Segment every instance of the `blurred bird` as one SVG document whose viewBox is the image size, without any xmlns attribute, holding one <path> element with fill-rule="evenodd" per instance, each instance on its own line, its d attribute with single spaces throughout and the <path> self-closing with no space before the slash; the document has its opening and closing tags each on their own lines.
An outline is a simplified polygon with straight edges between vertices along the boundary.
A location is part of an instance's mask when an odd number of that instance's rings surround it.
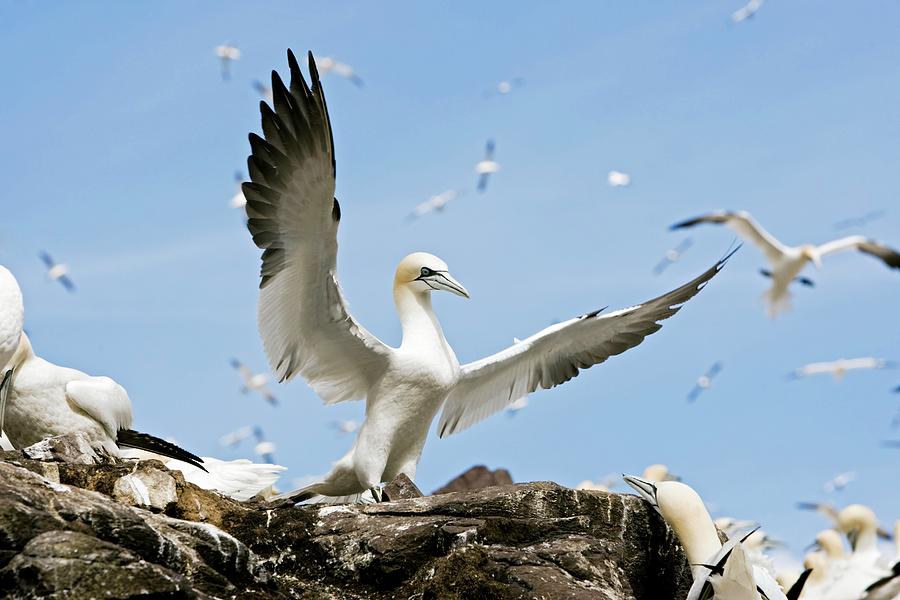
<svg viewBox="0 0 900 600">
<path fill-rule="evenodd" d="M 611 474 L 604 477 L 597 482 L 589 480 L 585 480 L 579 483 L 575 488 L 576 490 L 595 491 L 601 491 L 608 492 L 616 487 L 621 477 L 618 475 Z"/>
<path fill-rule="evenodd" d="M 273 101 L 272 89 L 259 80 L 255 80 L 251 83 L 255 91 L 260 94 L 260 96 L 269 102 Z"/>
<path fill-rule="evenodd" d="M 765 273 L 772 278 L 773 284 L 766 296 L 769 306 L 769 314 L 774 317 L 777 313 L 788 306 L 790 297 L 788 286 L 797 276 L 808 262 L 813 262 L 817 268 L 821 266 L 821 258 L 829 254 L 854 249 L 877 258 L 893 269 L 900 269 L 900 253 L 880 243 L 861 236 L 852 236 L 839 239 L 817 246 L 807 244 L 799 247 L 785 246 L 766 231 L 745 211 L 737 212 L 719 211 L 673 224 L 670 229 L 674 230 L 688 228 L 703 223 L 724 224 L 732 229 L 742 238 L 758 247 L 764 253 L 772 268 L 771 273 Z"/>
<path fill-rule="evenodd" d="M 786 595 L 775 580 L 770 561 L 759 553 L 747 548 L 744 544 L 753 532 L 742 538 L 734 538 L 724 545 L 720 542 L 716 528 L 700 496 L 690 487 L 682 483 L 673 481 L 654 482 L 634 476 L 627 476 L 623 479 L 629 485 L 656 510 L 674 531 L 686 553 L 694 578 L 694 582 L 687 596 L 688 600 L 695 600 L 719 598 L 723 600 L 794 600 L 799 597 L 803 585 L 802 581 Z"/>
<path fill-rule="evenodd" d="M 844 219 L 835 223 L 835 229 L 838 230 L 861 227 L 871 222 L 884 218 L 887 212 L 883 209 L 877 209 L 869 212 L 861 216 Z"/>
<path fill-rule="evenodd" d="M 883 359 L 871 357 L 862 357 L 864 358 L 846 359 L 839 359 L 834 361 L 826 362 L 811 363 L 794 370 L 788 375 L 788 379 L 797 379 L 814 375 L 827 374 L 831 374 L 834 378 L 836 382 L 842 381 L 847 372 L 855 370 L 866 370 L 890 368 L 896 367 L 896 363 Z"/>
<path fill-rule="evenodd" d="M 670 472 L 666 464 L 652 464 L 645 468 L 642 474 L 642 478 L 652 482 L 675 481 L 680 481 L 681 477 Z"/>
<path fill-rule="evenodd" d="M 518 412 L 522 410 L 528 406 L 528 401 L 527 397 L 522 397 L 512 403 L 507 407 L 506 412 L 510 417 L 515 416 Z"/>
<path fill-rule="evenodd" d="M 493 160 L 493 156 L 495 148 L 495 144 L 493 140 L 488 140 L 485 149 L 485 158 L 475 165 L 475 170 L 479 177 L 477 184 L 477 188 L 478 192 L 484 192 L 487 187 L 490 175 L 501 170 L 500 164 Z"/>
<path fill-rule="evenodd" d="M 331 57 L 327 57 L 316 58 L 316 65 L 318 70 L 321 75 L 326 75 L 332 71 L 338 75 L 348 80 L 359 88 L 363 87 L 363 80 L 358 76 L 350 65 L 337 61 Z"/>
<path fill-rule="evenodd" d="M 413 479 L 432 420 L 443 407 L 438 430 L 441 437 L 460 432 L 540 388 L 547 389 L 568 381 L 582 370 L 638 345 L 701 290 L 718 273 L 731 253 L 692 281 L 650 302 L 603 315 L 599 310 L 554 325 L 501 352 L 469 364 L 460 366 L 432 308 L 432 292 L 445 291 L 467 298 L 469 293 L 449 272 L 446 262 L 422 251 L 404 257 L 394 274 L 393 293 L 403 335 L 399 348 L 390 347 L 360 325 L 349 313 L 336 277 L 337 235 L 342 210 L 335 197 L 335 162 L 331 127 L 314 59 L 309 55 L 312 88 L 308 87 L 293 53 L 289 51 L 290 90 L 273 71 L 274 111 L 262 103 L 262 127 L 266 140 L 250 133 L 251 155 L 248 160 L 252 182 L 243 185 L 248 202 L 248 227 L 256 244 L 263 249 L 259 306 L 259 328 L 267 356 L 280 381 L 301 374 L 327 404 L 366 398 L 366 417 L 353 446 L 321 482 L 281 496 L 292 503 L 319 497 L 353 499 L 402 473 Z"/>
<path fill-rule="evenodd" d="M 220 444 L 227 447 L 234 447 L 238 445 L 243 441 L 253 436 L 253 428 L 250 426 L 244 426 L 236 430 L 225 434 L 219 440 Z"/>
<path fill-rule="evenodd" d="M 805 510 L 817 512 L 828 520 L 832 526 L 838 529 L 840 511 L 834 505 L 826 503 L 806 502 L 798 502 L 796 506 L 801 510 Z M 892 539 L 892 534 L 881 527 L 876 525 L 876 534 L 883 539 Z"/>
<path fill-rule="evenodd" d="M 846 555 L 840 534 L 835 529 L 826 529 L 819 532 L 816 536 L 813 543 L 807 549 L 821 550 L 829 562 L 837 562 L 845 559 Z"/>
<path fill-rule="evenodd" d="M 358 421 L 352 420 L 337 420 L 332 422 L 332 426 L 341 434 L 349 434 L 358 431 L 360 424 Z"/>
<path fill-rule="evenodd" d="M 254 373 L 237 359 L 232 359 L 231 364 L 239 373 L 243 381 L 242 393 L 247 394 L 252 390 L 258 393 L 268 402 L 274 406 L 278 405 L 278 402 L 274 395 L 268 387 L 269 375 L 265 373 Z"/>
<path fill-rule="evenodd" d="M 741 520 L 730 517 L 719 517 L 714 520 L 714 525 L 730 539 L 740 533 L 742 534 L 759 528 L 761 526 L 756 521 L 748 520 Z"/>
<path fill-rule="evenodd" d="M 229 203 L 230 207 L 236 209 L 244 209 L 246 206 L 246 199 L 242 190 L 242 184 L 244 180 L 243 175 L 240 171 L 235 171 L 234 175 L 234 179 L 236 186 L 236 191 Z"/>
<path fill-rule="evenodd" d="M 406 219 L 408 221 L 414 220 L 435 211 L 439 212 L 443 211 L 446 205 L 457 198 L 460 192 L 451 189 L 436 195 L 432 196 L 427 200 L 416 206 Z"/>
<path fill-rule="evenodd" d="M 484 92 L 484 97 L 488 98 L 497 95 L 507 95 L 516 89 L 524 85 L 525 81 L 522 77 L 515 77 L 511 79 L 498 82 L 493 88 Z"/>
<path fill-rule="evenodd" d="M 686 238 L 673 248 L 667 250 L 660 262 L 655 266 L 653 271 L 655 275 L 658 275 L 665 271 L 670 265 L 678 261 L 683 255 L 692 245 L 692 238 Z"/>
<path fill-rule="evenodd" d="M 722 369 L 723 363 L 717 360 L 706 372 L 706 373 L 698 378 L 695 386 L 687 396 L 687 402 L 694 402 L 700 395 L 703 391 L 711 387 L 712 381 Z"/>
<path fill-rule="evenodd" d="M 857 474 L 853 471 L 849 471 L 847 472 L 843 472 L 836 475 L 831 479 L 825 482 L 823 489 L 826 493 L 830 493 L 843 490 L 848 484 L 855 480 Z"/>
<path fill-rule="evenodd" d="M 55 262 L 47 252 L 41 252 L 39 256 L 47 269 L 47 275 L 50 280 L 57 281 L 69 292 L 75 292 L 75 287 L 73 281 L 68 277 L 69 269 L 67 265 Z"/>
<path fill-rule="evenodd" d="M 614 170 L 609 172 L 608 177 L 608 183 L 610 187 L 625 187 L 629 186 L 631 182 L 631 178 L 628 174 Z"/>
<path fill-rule="evenodd" d="M 218 45 L 214 50 L 216 55 L 220 60 L 222 80 L 230 80 L 230 68 L 231 62 L 238 60 L 241 56 L 241 51 L 237 48 L 229 44 Z"/>
<path fill-rule="evenodd" d="M 735 24 L 751 18 L 760 10 L 765 0 L 750 0 L 747 4 L 732 14 L 731 19 Z"/>
</svg>

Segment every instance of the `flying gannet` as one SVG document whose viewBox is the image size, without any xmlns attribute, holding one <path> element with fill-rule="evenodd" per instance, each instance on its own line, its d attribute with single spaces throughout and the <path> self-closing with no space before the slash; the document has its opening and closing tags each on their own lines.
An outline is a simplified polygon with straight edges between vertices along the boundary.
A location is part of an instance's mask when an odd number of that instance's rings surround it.
<svg viewBox="0 0 900 600">
<path fill-rule="evenodd" d="M 402 473 L 413 479 L 431 421 L 443 406 L 438 432 L 441 437 L 459 432 L 497 412 L 530 393 L 565 383 L 582 370 L 638 345 L 718 273 L 727 257 L 692 281 L 667 294 L 643 304 L 606 314 L 596 311 L 554 325 L 497 354 L 460 367 L 432 308 L 431 292 L 444 291 L 464 297 L 470 296 L 441 259 L 423 252 L 412 253 L 401 261 L 394 276 L 393 295 L 403 331 L 400 347 L 389 347 L 358 323 L 349 312 L 336 278 L 337 232 L 342 210 L 335 196 L 335 168 L 332 132 L 321 85 L 312 54 L 308 57 L 312 88 L 308 87 L 293 53 L 289 51 L 290 90 L 273 71 L 274 110 L 261 102 L 263 137 L 250 133 L 250 180 L 243 188 L 248 201 L 248 227 L 256 244 L 263 250 L 258 318 L 263 345 L 275 374 L 281 382 L 300 374 L 327 404 L 366 398 L 366 416 L 353 446 L 323 480 L 286 496 L 297 501 L 315 496 L 346 497 L 362 493 Z"/>
<path fill-rule="evenodd" d="M 319 72 L 323 75 L 333 72 L 343 78 L 349 81 L 359 88 L 363 87 L 363 80 L 356 74 L 354 69 L 350 65 L 338 61 L 331 57 L 326 56 L 316 60 L 316 65 Z"/>
<path fill-rule="evenodd" d="M 75 287 L 73 282 L 68 275 L 69 269 L 67 265 L 58 263 L 46 252 L 41 252 L 39 256 L 47 269 L 47 276 L 50 280 L 59 282 L 68 292 L 75 292 Z"/>
<path fill-rule="evenodd" d="M 666 251 L 663 257 L 654 268 L 652 272 L 656 275 L 659 275 L 671 265 L 678 261 L 691 246 L 693 242 L 691 238 L 686 238 L 676 246 Z"/>
<path fill-rule="evenodd" d="M 878 209 L 867 212 L 863 215 L 844 219 L 835 223 L 835 229 L 838 230 L 861 227 L 871 222 L 881 219 L 886 215 L 886 211 L 883 209 Z"/>
<path fill-rule="evenodd" d="M 231 62 L 238 60 L 241 56 L 241 52 L 238 48 L 228 44 L 223 44 L 218 46 L 214 50 L 216 56 L 220 59 L 221 75 L 223 80 L 230 80 L 230 74 Z"/>
<path fill-rule="evenodd" d="M 698 378 L 696 384 L 687 397 L 688 402 L 695 402 L 702 392 L 710 388 L 714 379 L 722 369 L 723 365 L 721 361 L 717 361 L 702 375 Z"/>
<path fill-rule="evenodd" d="M 811 363 L 796 369 L 789 374 L 787 379 L 798 379 L 814 375 L 831 374 L 837 382 L 842 381 L 847 372 L 855 370 L 868 370 L 875 369 L 892 368 L 896 367 L 896 363 L 884 359 L 872 357 L 862 357 L 864 358 L 846 359 L 842 359 L 826 362 Z"/>
<path fill-rule="evenodd" d="M 633 476 L 625 476 L 624 480 L 657 511 L 674 531 L 685 551 L 695 580 L 688 594 L 688 600 L 794 600 L 799 597 L 805 580 L 803 576 L 786 595 L 776 581 L 772 572 L 770 563 L 743 545 L 749 536 L 734 538 L 724 545 L 720 542 L 716 528 L 701 498 L 691 487 L 676 481 L 653 482 Z"/>
<path fill-rule="evenodd" d="M 349 434 L 354 433 L 359 430 L 361 425 L 358 421 L 352 420 L 337 420 L 332 422 L 332 426 L 336 429 L 338 433 L 343 434 Z"/>
<path fill-rule="evenodd" d="M 233 177 L 236 188 L 235 194 L 234 194 L 229 202 L 229 207 L 236 209 L 244 209 L 246 205 L 246 200 L 243 194 L 241 187 L 244 180 L 243 174 L 239 171 L 235 171 Z"/>
<path fill-rule="evenodd" d="M 631 183 L 631 176 L 625 173 L 613 170 L 608 173 L 607 179 L 609 187 L 628 187 Z"/>
<path fill-rule="evenodd" d="M 430 213 L 443 211 L 447 204 L 456 199 L 461 193 L 452 189 L 433 196 L 416 206 L 406 219 L 408 221 L 414 220 Z"/>
<path fill-rule="evenodd" d="M 252 391 L 257 393 L 271 405 L 277 406 L 278 402 L 272 391 L 268 388 L 269 375 L 265 373 L 255 373 L 237 359 L 232 359 L 231 362 L 232 367 L 237 370 L 241 377 L 243 382 L 242 393 L 246 394 Z"/>
<path fill-rule="evenodd" d="M 733 13 L 731 17 L 732 22 L 739 23 L 751 18 L 760 10 L 765 0 L 750 0 L 748 3 Z"/>
<path fill-rule="evenodd" d="M 841 491 L 850 483 L 856 479 L 856 472 L 852 471 L 848 471 L 837 474 L 824 483 L 823 490 L 827 493 L 831 493 L 837 491 Z"/>
<path fill-rule="evenodd" d="M 270 102 L 272 101 L 272 91 L 270 87 L 266 85 L 262 82 L 258 80 L 253 80 L 252 85 L 253 89 L 263 97 L 266 100 Z"/>
<path fill-rule="evenodd" d="M 790 294 L 788 288 L 809 261 L 817 267 L 821 267 L 821 257 L 834 253 L 854 249 L 880 259 L 890 268 L 900 269 L 900 253 L 881 243 L 861 236 L 851 236 L 832 241 L 818 246 L 808 244 L 796 247 L 786 246 L 776 239 L 759 225 L 748 212 L 719 211 L 680 222 L 670 226 L 672 230 L 688 228 L 703 223 L 724 224 L 733 230 L 741 237 L 759 248 L 765 256 L 773 269 L 762 272 L 773 280 L 772 286 L 766 295 L 769 306 L 769 314 L 773 317 L 789 306 Z"/>
<path fill-rule="evenodd" d="M 494 140 L 490 139 L 486 142 L 485 151 L 485 155 L 484 159 L 476 164 L 475 171 L 479 176 L 476 188 L 478 192 L 482 193 L 486 190 L 488 183 L 491 174 L 499 172 L 501 168 L 499 164 L 493 158 L 495 147 Z"/>
</svg>

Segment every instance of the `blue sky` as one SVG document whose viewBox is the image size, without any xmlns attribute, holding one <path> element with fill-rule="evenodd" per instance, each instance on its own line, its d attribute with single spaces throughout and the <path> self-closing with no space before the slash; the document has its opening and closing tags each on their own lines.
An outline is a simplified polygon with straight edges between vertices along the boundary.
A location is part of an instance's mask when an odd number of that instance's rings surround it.
<svg viewBox="0 0 900 600">
<path fill-rule="evenodd" d="M 276 386 L 277 409 L 242 393 L 228 360 L 235 355 L 257 370 L 266 366 L 255 323 L 258 252 L 228 202 L 234 191 L 232 173 L 246 164 L 247 132 L 259 130 L 258 97 L 250 82 L 286 68 L 285 48 L 333 56 L 354 66 L 366 84 L 361 90 L 332 74 L 324 81 L 335 132 L 339 197 L 343 207 L 338 273 L 357 319 L 390 344 L 400 341 L 390 290 L 394 266 L 406 254 L 420 249 L 441 255 L 473 295 L 469 301 L 446 294 L 434 302 L 448 337 L 462 362 L 478 359 L 559 320 L 605 305 L 616 308 L 647 300 L 696 276 L 724 253 L 734 238 L 725 229 L 697 229 L 686 257 L 657 278 L 650 271 L 661 255 L 685 236 L 666 231 L 669 223 L 713 208 L 747 209 L 786 243 L 823 242 L 836 237 L 834 222 L 883 208 L 887 215 L 859 231 L 900 246 L 898 209 L 900 8 L 895 2 L 837 3 L 771 0 L 752 21 L 734 25 L 728 17 L 742 2 L 568 3 L 563 8 L 512 2 L 400 3 L 64 3 L 8 2 L 0 6 L 0 41 L 6 86 L 0 106 L 2 170 L 0 260 L 17 275 L 26 297 L 27 325 L 38 353 L 51 361 L 115 378 L 129 390 L 139 429 L 176 439 L 195 452 L 229 458 L 250 454 L 218 446 L 219 436 L 244 424 L 258 424 L 278 446 L 277 459 L 290 468 L 287 479 L 324 472 L 352 443 L 328 426 L 333 419 L 361 417 L 363 403 L 324 407 L 302 380 Z M 567 485 L 664 461 L 724 514 L 756 519 L 799 552 L 825 522 L 794 509 L 797 500 L 870 503 L 886 523 L 896 519 L 898 453 L 880 448 L 897 406 L 898 371 L 853 373 L 840 385 L 827 378 L 786 383 L 784 374 L 805 362 L 869 355 L 899 359 L 897 317 L 900 280 L 877 261 L 853 254 L 828 258 L 814 290 L 796 289 L 794 311 L 773 322 L 762 311 L 761 255 L 745 246 L 709 287 L 642 345 L 557 389 L 537 393 L 515 418 L 498 415 L 449 440 L 430 437 L 419 466 L 419 484 L 429 491 L 475 463 L 509 468 L 517 481 L 554 480 Z M 442 213 L 410 224 L 402 219 L 416 204 L 451 187 L 469 190 Z M 491 137 L 502 168 L 483 195 L 476 194 L 474 167 Z M 47 280 L 36 254 L 43 249 L 71 266 L 76 295 Z M 692 406 L 684 401 L 696 378 L 718 359 L 725 365 L 713 388 Z M 228 82 L 222 82 L 213 48 L 228 41 L 243 50 Z M 847 469 L 859 475 L 843 493 L 826 495 L 821 484 Z M 510 77 L 524 77 L 524 85 L 507 96 L 484 97 L 483 92 Z M 608 188 L 605 174 L 614 169 L 632 174 L 632 187 Z"/>
</svg>

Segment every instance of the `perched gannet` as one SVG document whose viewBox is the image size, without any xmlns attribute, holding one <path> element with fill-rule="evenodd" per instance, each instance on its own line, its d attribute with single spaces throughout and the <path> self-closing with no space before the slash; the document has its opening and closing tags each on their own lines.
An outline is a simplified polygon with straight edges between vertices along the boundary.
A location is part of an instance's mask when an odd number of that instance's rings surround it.
<svg viewBox="0 0 900 600">
<path fill-rule="evenodd" d="M 842 541 L 841 535 L 835 529 L 826 529 L 819 532 L 810 548 L 822 551 L 826 559 L 830 562 L 835 562 L 844 560 L 847 558 Z"/>
<path fill-rule="evenodd" d="M 236 209 L 244 209 L 246 206 L 246 198 L 245 198 L 241 187 L 244 181 L 243 173 L 239 171 L 235 171 L 233 178 L 237 189 L 229 202 L 230 207 Z"/>
<path fill-rule="evenodd" d="M 220 60 L 222 80 L 226 80 L 230 79 L 230 63 L 241 58 L 241 51 L 237 48 L 229 44 L 218 45 L 214 50 L 215 54 Z"/>
<path fill-rule="evenodd" d="M 847 485 L 856 479 L 856 472 L 852 471 L 846 471 L 838 474 L 823 484 L 823 489 L 826 493 L 830 493 L 843 490 Z"/>
<path fill-rule="evenodd" d="M 700 496 L 690 487 L 682 483 L 673 481 L 653 482 L 633 476 L 625 476 L 624 480 L 642 497 L 649 502 L 675 532 L 685 551 L 692 570 L 694 581 L 687 600 L 704 600 L 716 598 L 724 600 L 781 600 L 798 598 L 803 586 L 802 580 L 785 595 L 776 581 L 768 563 L 762 556 L 745 548 L 743 544 L 746 538 L 734 538 L 723 546 L 719 539 L 716 528 Z"/>
<path fill-rule="evenodd" d="M 433 196 L 416 206 L 406 219 L 407 221 L 414 220 L 425 215 L 436 211 L 440 212 L 445 208 L 448 203 L 456 199 L 461 193 L 452 189 Z"/>
<path fill-rule="evenodd" d="M 475 171 L 479 176 L 476 188 L 478 192 L 484 192 L 487 187 L 490 175 L 500 171 L 501 167 L 497 162 L 493 160 L 493 156 L 495 149 L 495 142 L 490 138 L 486 143 L 485 150 L 485 155 L 484 159 L 475 165 Z"/>
<path fill-rule="evenodd" d="M 676 246 L 666 251 L 663 257 L 654 268 L 653 271 L 655 275 L 659 275 L 671 265 L 678 261 L 691 246 L 693 242 L 691 238 L 686 238 Z"/>
<path fill-rule="evenodd" d="M 265 373 L 254 373 L 237 359 L 232 359 L 231 364 L 239 373 L 243 382 L 242 393 L 246 394 L 252 391 L 256 392 L 268 402 L 274 406 L 278 404 L 278 401 L 268 386 L 269 375 Z"/>
<path fill-rule="evenodd" d="M 39 256 L 41 260 L 47 268 L 47 275 L 50 280 L 59 282 L 68 292 L 75 292 L 75 287 L 73 282 L 68 275 L 69 269 L 67 265 L 58 263 L 46 252 L 41 252 Z"/>
<path fill-rule="evenodd" d="M 751 18 L 760 10 L 765 0 L 750 0 L 746 5 L 734 12 L 731 16 L 731 22 L 738 23 Z"/>
<path fill-rule="evenodd" d="M 338 61 L 328 56 L 316 59 L 316 65 L 318 70 L 322 75 L 326 75 L 332 71 L 341 77 L 348 80 L 358 87 L 363 87 L 363 80 L 358 76 L 350 65 Z"/>
<path fill-rule="evenodd" d="M 713 380 L 721 370 L 723 365 L 721 361 L 716 361 L 706 372 L 706 373 L 698 378 L 694 388 L 690 392 L 687 397 L 687 402 L 694 402 L 703 391 L 710 388 Z"/>
<path fill-rule="evenodd" d="M 352 449 L 335 464 L 324 480 L 287 496 L 300 500 L 316 495 L 339 497 L 356 495 L 402 473 L 413 479 L 431 421 L 443 406 L 438 432 L 441 437 L 461 431 L 538 389 L 554 387 L 576 376 L 580 371 L 640 344 L 720 271 L 726 257 L 693 281 L 650 302 L 604 315 L 599 310 L 552 326 L 495 355 L 460 367 L 432 308 L 431 292 L 444 291 L 468 298 L 468 291 L 450 275 L 446 262 L 423 251 L 406 256 L 396 269 L 392 290 L 402 329 L 402 342 L 398 348 L 389 347 L 359 324 L 349 313 L 336 277 L 337 231 L 342 212 L 335 196 L 335 165 L 331 127 L 314 59 L 309 57 L 312 88 L 308 87 L 293 53 L 289 52 L 290 90 L 273 71 L 274 111 L 262 102 L 262 127 L 266 140 L 250 133 L 251 155 L 248 160 L 251 182 L 244 184 L 251 234 L 263 252 L 259 304 L 259 328 L 267 355 L 277 377 L 283 381 L 300 374 L 326 403 L 366 398 L 366 416 Z"/>
<path fill-rule="evenodd" d="M 803 600 L 822 600 L 822 596 L 825 587 L 830 581 L 833 573 L 829 572 L 830 561 L 823 552 L 812 552 L 805 555 L 803 562 L 804 568 L 811 571 L 802 594 Z"/>
<path fill-rule="evenodd" d="M 631 178 L 628 174 L 614 170 L 613 170 L 608 173 L 607 179 L 609 187 L 625 187 L 629 186 L 631 182 Z"/>
<path fill-rule="evenodd" d="M 891 268 L 900 269 L 900 253 L 881 243 L 859 236 L 846 237 L 817 246 L 807 244 L 799 247 L 785 246 L 759 225 L 748 212 L 719 211 L 671 225 L 672 230 L 691 227 L 701 223 L 725 224 L 736 232 L 739 236 L 755 245 L 764 253 L 772 268 L 770 275 L 773 283 L 766 295 L 769 306 L 769 313 L 772 317 L 788 306 L 790 297 L 788 287 L 808 262 L 813 262 L 817 267 L 821 267 L 821 258 L 832 253 L 853 249 L 878 258 Z"/>
<path fill-rule="evenodd" d="M 814 375 L 827 374 L 831 374 L 837 382 L 841 382 L 847 372 L 855 370 L 865 370 L 889 368 L 896 368 L 896 363 L 884 359 L 872 357 L 862 357 L 864 358 L 846 359 L 840 359 L 833 361 L 826 362 L 810 363 L 794 370 L 788 376 L 789 379 L 797 379 Z"/>
</svg>

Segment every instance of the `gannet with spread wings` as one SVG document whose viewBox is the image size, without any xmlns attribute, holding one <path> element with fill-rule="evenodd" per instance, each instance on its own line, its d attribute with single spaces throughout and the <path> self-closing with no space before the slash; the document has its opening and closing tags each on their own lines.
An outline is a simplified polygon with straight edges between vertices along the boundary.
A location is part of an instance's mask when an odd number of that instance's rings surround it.
<svg viewBox="0 0 900 600">
<path fill-rule="evenodd" d="M 766 296 L 769 306 L 769 314 L 773 317 L 789 306 L 790 294 L 788 288 L 792 281 L 797 279 L 806 285 L 811 285 L 808 279 L 797 277 L 808 262 L 813 262 L 817 267 L 821 267 L 821 258 L 830 254 L 847 250 L 856 250 L 880 259 L 890 268 L 900 269 L 900 253 L 884 244 L 858 235 L 841 238 L 818 246 L 808 244 L 794 247 L 784 245 L 769 233 L 746 211 L 719 211 L 680 222 L 671 226 L 672 230 L 687 228 L 703 223 L 724 224 L 736 232 L 740 237 L 758 247 L 764 254 L 772 267 L 771 271 L 761 271 L 764 275 L 771 278 L 773 283 Z"/>
<path fill-rule="evenodd" d="M 395 273 L 393 293 L 402 328 L 402 343 L 395 349 L 385 344 L 351 317 L 336 278 L 337 232 L 342 212 L 335 196 L 335 162 L 331 126 L 314 59 L 309 55 L 310 89 L 292 52 L 288 51 L 291 82 L 288 88 L 276 72 L 272 72 L 273 108 L 261 102 L 263 137 L 250 133 L 249 181 L 242 186 L 247 199 L 248 227 L 256 244 L 263 250 L 258 315 L 261 338 L 274 371 L 282 382 L 300 374 L 327 404 L 366 398 L 366 416 L 352 448 L 321 481 L 283 496 L 298 501 L 319 495 L 334 499 L 358 495 L 402 473 L 413 479 L 430 424 L 443 405 L 439 428 L 440 436 L 454 434 L 497 412 L 537 389 L 554 387 L 576 376 L 580 371 L 634 347 L 662 326 L 658 322 L 672 316 L 721 269 L 724 259 L 686 285 L 646 303 L 607 314 L 596 311 L 554 325 L 491 357 L 460 366 L 432 309 L 431 293 L 444 290 L 468 298 L 468 291 L 450 275 L 446 262 L 422 251 L 403 258 Z"/>
</svg>

